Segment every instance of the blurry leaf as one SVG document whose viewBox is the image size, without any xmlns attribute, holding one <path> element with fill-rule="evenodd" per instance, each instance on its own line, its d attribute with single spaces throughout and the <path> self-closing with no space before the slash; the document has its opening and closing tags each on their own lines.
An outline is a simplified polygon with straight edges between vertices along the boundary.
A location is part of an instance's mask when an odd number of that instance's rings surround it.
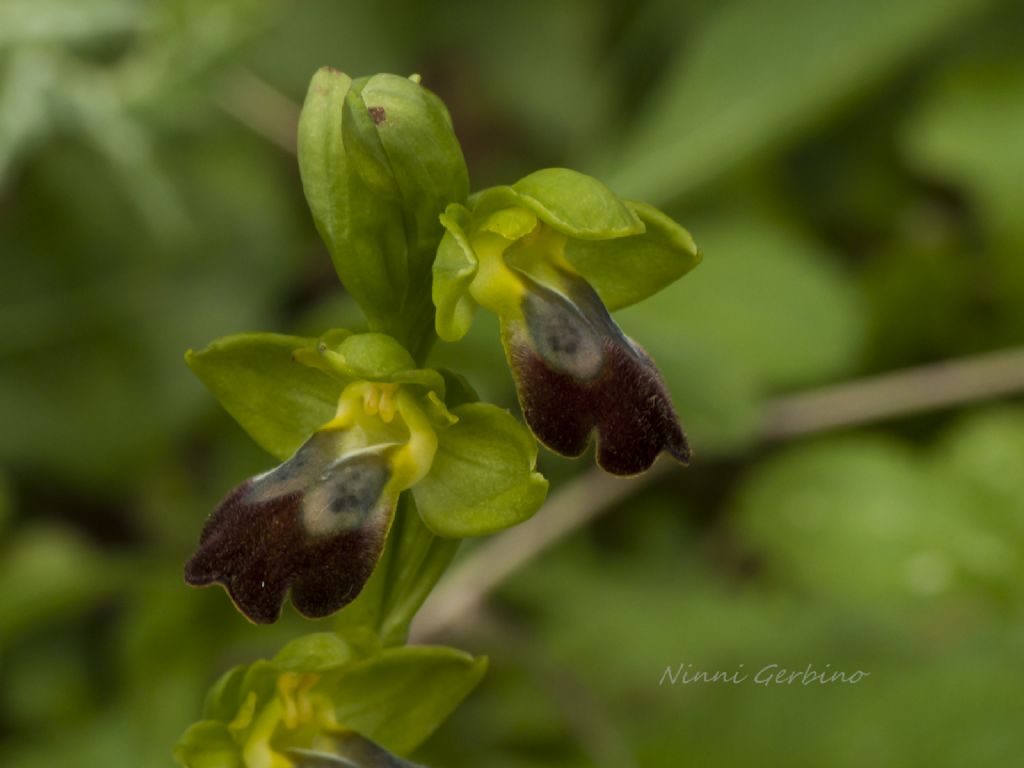
<svg viewBox="0 0 1024 768">
<path fill-rule="evenodd" d="M 987 5 L 986 0 L 866 0 L 858 3 L 809 0 L 743 0 L 721 5 L 702 27 L 690 32 L 692 45 L 680 47 L 677 59 L 635 119 L 635 129 L 624 145 L 607 151 L 602 168 L 615 170 L 615 174 L 599 173 L 620 194 L 657 203 L 669 202 L 715 179 L 773 145 L 786 140 L 905 63 L 907 59 Z"/>
<path fill-rule="evenodd" d="M 909 597 L 928 597 L 970 588 L 978 580 L 1005 579 L 1009 544 L 987 527 L 963 501 L 947 472 L 936 472 L 903 447 L 879 440 L 851 438 L 845 441 L 820 442 L 789 450 L 760 466 L 746 481 L 737 498 L 734 515 L 745 537 L 764 557 L 766 565 L 803 589 L 837 597 L 874 602 L 877 606 Z"/>
<path fill-rule="evenodd" d="M 325 65 L 336 65 L 351 73 L 376 72 L 412 72 L 423 61 L 417 50 L 422 28 L 412 24 L 395 25 L 393 21 L 396 11 L 407 19 L 418 7 L 407 2 L 397 4 L 402 11 L 389 7 L 387 12 L 356 0 L 305 0 L 302 4 L 287 3 L 287 9 L 270 29 L 247 47 L 243 54 L 248 65 L 300 102 L 308 89 L 310 74 Z"/>
<path fill-rule="evenodd" d="M 508 412 L 490 404 L 472 403 L 453 409 L 459 421 L 440 432 L 437 452 L 430 472 L 412 491 L 424 521 L 433 532 L 442 536 L 457 538 L 485 535 L 523 522 L 536 512 L 546 496 L 548 482 L 535 470 L 538 448 L 536 442 L 524 426 Z"/>
<path fill-rule="evenodd" d="M 641 304 L 618 314 L 629 329 L 642 328 L 635 335 L 660 361 L 674 357 L 670 350 L 693 337 L 729 353 L 765 391 L 807 384 L 849 370 L 857 358 L 860 325 L 858 296 L 828 252 L 813 242 L 764 222 L 746 220 L 720 220 L 701 227 L 700 234 L 708 258 L 691 276 Z"/>
<path fill-rule="evenodd" d="M 251 333 L 220 339 L 199 352 L 190 351 L 186 356 L 188 364 L 234 418 L 263 447 L 278 459 L 287 459 L 320 426 L 330 420 L 336 410 L 342 384 L 318 369 L 300 363 L 293 359 L 293 353 L 300 348 L 314 349 L 317 340 L 266 333 Z"/>
<path fill-rule="evenodd" d="M 852 369 L 859 352 L 861 317 L 856 291 L 820 246 L 763 221 L 736 218 L 702 221 L 694 227 L 706 258 L 692 274 L 645 301 L 616 314 L 624 330 L 646 348 L 662 370 L 685 426 L 690 423 L 690 414 L 704 426 L 694 432 L 694 445 L 699 455 L 702 443 L 752 435 L 760 399 L 777 390 L 810 384 Z"/>
<path fill-rule="evenodd" d="M 347 670 L 338 681 L 339 690 L 344 691 L 344 698 L 336 705 L 335 714 L 338 721 L 394 752 L 404 755 L 408 754 L 427 738 L 474 688 L 486 670 L 486 659 L 473 657 L 451 649 L 435 647 L 405 647 L 385 651 L 379 656 L 358 664 Z"/>
<path fill-rule="evenodd" d="M 988 544 L 980 549 L 977 555 L 985 573 L 1016 599 L 1022 596 L 1021 581 L 1024 576 L 1024 410 L 1007 407 L 993 409 L 965 417 L 944 435 L 936 450 L 935 473 L 954 484 L 962 504 L 979 526 L 984 526 L 989 534 Z"/>
<path fill-rule="evenodd" d="M 60 42 L 70 42 L 96 37 L 127 33 L 133 31 L 139 26 L 144 14 L 144 5 L 130 0 L 90 0 L 83 2 L 76 0 L 5 0 L 0 6 L 0 45 Z"/>
<path fill-rule="evenodd" d="M 40 623 L 63 617 L 92 605 L 114 590 L 121 575 L 121 564 L 106 560 L 71 531 L 60 528 L 40 526 L 20 529 L 17 535 L 6 537 L 0 550 L 0 603 L 4 607 L 0 613 L 0 648 L 20 633 L 31 629 Z"/>
<path fill-rule="evenodd" d="M 604 44 L 609 15 L 606 5 L 572 0 L 521 0 L 513 5 L 498 2 L 466 4 L 457 15 L 445 17 L 433 33 L 441 51 L 460 51 L 453 64 L 471 60 L 473 77 L 465 86 L 495 96 L 498 125 L 506 130 L 522 125 L 545 156 L 561 157 L 572 141 L 607 119 L 612 99 L 610 78 L 601 76 L 599 64 L 605 55 Z M 507 162 L 511 174 L 531 170 L 526 159 L 518 155 Z M 481 163 L 494 165 L 500 145 L 479 153 Z M 480 105 L 469 104 L 463 111 L 480 110 Z"/>
<path fill-rule="evenodd" d="M 12 722 L 17 730 L 27 731 L 49 722 L 67 722 L 85 719 L 98 704 L 95 682 L 90 675 L 90 656 L 84 634 L 58 618 L 56 628 L 47 627 L 43 632 L 30 634 L 20 642 L 4 643 L 2 662 L 3 683 L 0 687 L 0 707 L 5 721 Z"/>
<path fill-rule="evenodd" d="M 52 55 L 29 48 L 16 50 L 6 54 L 0 51 L 0 189 L 2 189 L 13 165 L 21 155 L 42 141 L 51 127 L 52 117 L 48 108 L 48 102 L 58 74 L 57 64 Z M 0 35 L 3 35 L 4 25 L 0 17 Z"/>
<path fill-rule="evenodd" d="M 131 113 L 115 81 L 99 72 L 80 65 L 64 73 L 64 85 L 61 102 L 63 120 L 88 141 L 107 161 L 141 218 L 157 238 L 180 242 L 185 239 L 191 224 L 183 201 L 169 174 L 160 163 L 151 130 Z"/>
<path fill-rule="evenodd" d="M 913 114 L 904 134 L 906 152 L 917 166 L 932 175 L 963 186 L 977 203 L 979 214 L 993 226 L 994 232 L 1012 234 L 1018 243 L 1024 243 L 1024 223 L 1020 215 L 1020 202 L 1024 195 L 1024 145 L 1019 138 L 1024 134 L 1024 99 L 1019 98 L 1024 89 L 1024 62 L 1006 57 L 960 66 L 939 81 L 924 102 Z"/>
<path fill-rule="evenodd" d="M 13 514 L 12 502 L 8 483 L 6 475 L 0 470 L 0 533 L 4 532 Z"/>
</svg>

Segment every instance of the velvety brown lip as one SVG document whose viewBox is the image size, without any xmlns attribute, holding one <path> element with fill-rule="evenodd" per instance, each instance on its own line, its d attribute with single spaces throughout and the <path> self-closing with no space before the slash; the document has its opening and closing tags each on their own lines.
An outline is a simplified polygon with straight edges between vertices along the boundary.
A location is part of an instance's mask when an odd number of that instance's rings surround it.
<svg viewBox="0 0 1024 768">
<path fill-rule="evenodd" d="M 579 278 L 567 277 L 572 300 L 532 280 L 523 305 L 525 322 L 506 328 L 506 343 L 525 420 L 539 440 L 554 451 L 573 458 L 584 453 L 593 433 L 597 435 L 597 463 L 612 475 L 633 475 L 648 469 L 663 449 L 683 464 L 688 463 L 691 453 L 660 372 L 647 354 L 621 332 L 588 284 Z"/>
<path fill-rule="evenodd" d="M 386 477 L 352 489 L 343 483 L 330 487 L 331 479 L 347 479 L 337 467 L 346 468 L 343 461 L 324 469 L 301 452 L 279 468 L 284 480 L 271 473 L 246 481 L 234 489 L 211 514 L 201 534 L 199 548 L 185 566 L 185 581 L 198 587 L 216 583 L 223 585 L 239 610 L 255 623 L 273 623 L 279 616 L 284 601 L 290 589 L 292 603 L 301 614 L 314 618 L 330 615 L 355 599 L 373 572 L 382 550 L 393 511 L 393 500 L 381 496 Z M 350 512 L 355 492 L 368 497 L 372 507 L 356 523 L 347 517 L 337 531 L 310 530 L 308 501 L 315 492 L 318 505 L 315 514 L 328 517 Z M 307 473 L 312 483 L 307 490 L 292 489 Z M 278 486 L 285 492 L 273 494 Z"/>
</svg>

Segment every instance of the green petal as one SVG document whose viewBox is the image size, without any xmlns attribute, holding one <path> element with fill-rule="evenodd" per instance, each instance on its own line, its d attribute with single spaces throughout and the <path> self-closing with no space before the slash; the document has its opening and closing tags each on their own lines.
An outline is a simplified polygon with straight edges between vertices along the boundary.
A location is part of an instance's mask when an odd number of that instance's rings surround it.
<svg viewBox="0 0 1024 768">
<path fill-rule="evenodd" d="M 239 424 L 260 446 L 279 459 L 284 460 L 291 456 L 314 430 L 333 417 L 344 383 L 320 370 L 296 362 L 292 356 L 298 349 L 316 349 L 317 341 L 313 339 L 266 333 L 250 333 L 226 337 L 213 342 L 205 349 L 197 352 L 189 350 L 185 357 L 189 366 Z"/>
<path fill-rule="evenodd" d="M 337 685 L 338 699 L 335 703 L 335 715 L 340 725 L 358 732 L 387 749 L 401 755 L 407 755 L 422 743 L 451 713 L 479 682 L 486 670 L 487 661 L 450 648 L 406 646 L 387 650 L 376 657 L 352 666 L 342 674 Z"/>
<path fill-rule="evenodd" d="M 690 233 L 656 208 L 646 204 L 627 201 L 627 205 L 647 227 L 643 234 L 609 241 L 589 241 L 570 239 L 566 247 L 566 257 L 598 293 L 608 309 L 613 311 L 636 303 L 658 292 L 698 265 L 702 257 Z"/>
<path fill-rule="evenodd" d="M 451 204 L 440 218 L 446 230 L 438 248 L 433 268 L 432 298 L 436 309 L 436 329 L 439 337 L 447 341 L 457 341 L 469 330 L 477 307 L 475 300 L 469 295 L 469 287 L 477 272 L 478 262 L 466 235 L 471 222 L 470 212 L 461 205 Z"/>
<path fill-rule="evenodd" d="M 564 168 L 551 168 L 534 172 L 509 187 L 498 187 L 483 191 L 474 199 L 476 216 L 514 205 L 526 207 L 552 228 L 571 237 L 589 240 L 599 240 L 619 238 L 642 233 L 645 225 L 610 189 L 592 177 Z"/>
<path fill-rule="evenodd" d="M 453 412 L 460 421 L 440 432 L 438 449 L 430 473 L 412 489 L 424 521 L 431 530 L 442 536 L 459 538 L 483 535 L 512 526 L 532 516 L 544 501 L 548 485 L 547 480 L 534 470 L 538 450 L 536 442 L 523 425 L 506 411 L 493 405 L 474 403 L 455 408 Z"/>
</svg>

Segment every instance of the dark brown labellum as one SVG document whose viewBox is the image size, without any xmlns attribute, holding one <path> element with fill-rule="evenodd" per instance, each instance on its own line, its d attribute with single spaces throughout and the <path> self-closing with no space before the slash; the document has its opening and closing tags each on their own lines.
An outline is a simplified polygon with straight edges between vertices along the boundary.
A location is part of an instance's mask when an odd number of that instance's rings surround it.
<svg viewBox="0 0 1024 768">
<path fill-rule="evenodd" d="M 288 591 L 297 610 L 308 617 L 324 617 L 340 609 L 356 597 L 372 573 L 381 554 L 396 502 L 385 492 L 391 471 L 380 453 L 364 452 L 336 459 L 336 435 L 317 433 L 290 459 L 272 471 L 246 481 L 233 490 L 210 516 L 201 534 L 199 548 L 186 565 L 185 579 L 194 586 L 222 583 L 240 611 L 256 623 L 273 623 L 278 617 Z"/>
<path fill-rule="evenodd" d="M 523 274 L 529 289 L 523 301 L 523 323 L 509 323 L 505 329 L 507 349 L 525 419 L 540 441 L 556 452 L 573 457 L 583 454 L 596 431 L 598 465 L 613 475 L 633 475 L 648 469 L 663 449 L 684 464 L 689 462 L 690 450 L 660 372 L 646 352 L 621 332 L 589 284 L 575 275 L 562 275 L 566 293 L 558 292 Z"/>
</svg>

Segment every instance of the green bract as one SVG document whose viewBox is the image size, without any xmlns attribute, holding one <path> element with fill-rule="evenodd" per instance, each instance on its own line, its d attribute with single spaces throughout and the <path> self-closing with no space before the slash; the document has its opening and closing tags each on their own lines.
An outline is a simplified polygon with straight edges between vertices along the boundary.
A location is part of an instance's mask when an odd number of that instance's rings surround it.
<svg viewBox="0 0 1024 768">
<path fill-rule="evenodd" d="M 180 739 L 174 754 L 179 763 L 190 768 L 291 768 L 303 764 L 365 767 L 407 765 L 387 752 L 408 756 L 433 732 L 476 685 L 486 670 L 487 661 L 448 648 L 428 647 L 381 648 L 373 636 L 353 631 L 344 637 L 329 633 L 309 634 L 290 643 L 271 660 L 237 667 L 226 673 L 209 692 L 201 721 L 191 726 Z"/>
<path fill-rule="evenodd" d="M 386 332 L 402 341 L 417 356 L 430 344 L 432 309 L 428 295 L 431 267 L 441 231 L 438 216 L 449 203 L 465 201 L 468 191 L 468 173 L 444 103 L 415 80 L 386 74 L 354 80 L 339 71 L 324 67 L 311 81 L 299 124 L 299 164 L 306 196 L 318 229 L 331 254 L 338 275 L 367 316 L 371 329 Z"/>
<path fill-rule="evenodd" d="M 490 404 L 464 402 L 471 392 L 455 375 L 417 368 L 408 353 L 390 337 L 378 333 L 352 334 L 338 329 L 317 339 L 269 334 L 245 334 L 218 340 L 202 351 L 187 353 L 189 364 L 243 428 L 284 464 L 239 486 L 212 515 L 186 574 L 193 584 L 222 583 L 250 619 L 273 622 L 290 585 L 295 606 L 308 615 L 324 615 L 351 601 L 365 586 L 366 593 L 352 607 L 354 617 L 375 628 L 387 642 L 400 642 L 410 619 L 454 553 L 454 544 L 434 538 L 475 536 L 505 528 L 532 516 L 544 499 L 548 482 L 534 470 L 538 448 L 529 432 L 507 412 Z M 333 499 L 360 503 L 365 511 L 344 525 L 316 510 Z M 398 514 L 387 555 L 380 548 Z M 452 382 L 452 408 L 446 406 L 447 381 Z M 314 586 L 332 569 L 331 583 Z M 382 575 L 369 578 L 379 559 Z M 306 569 L 311 558 L 319 564 L 313 572 Z M 254 570 L 253 559 L 268 564 Z"/>
</svg>

